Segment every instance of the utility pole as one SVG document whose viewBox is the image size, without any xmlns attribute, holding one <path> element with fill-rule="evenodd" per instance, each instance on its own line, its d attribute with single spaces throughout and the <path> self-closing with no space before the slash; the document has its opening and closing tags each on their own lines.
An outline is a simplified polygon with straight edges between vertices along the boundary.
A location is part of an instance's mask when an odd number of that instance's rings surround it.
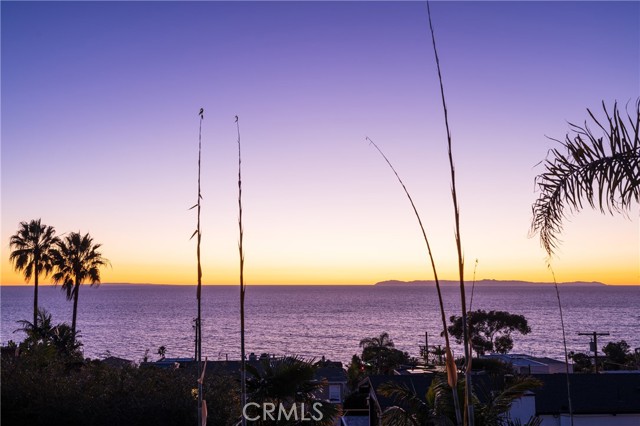
<svg viewBox="0 0 640 426">
<path fill-rule="evenodd" d="M 593 331 L 595 332 L 585 333 L 578 333 L 578 335 L 584 336 L 582 335 L 591 336 L 592 338 L 591 344 L 591 348 L 594 353 L 595 371 L 596 374 L 598 374 L 598 354 L 597 337 L 600 336 L 608 336 L 611 334 L 607 332 L 604 333 L 600 332 Z"/>
<path fill-rule="evenodd" d="M 429 362 L 429 352 L 428 337 L 428 333 L 429 332 L 425 331 L 425 345 L 419 345 L 420 350 L 420 354 L 424 361 L 424 362 L 426 366 Z M 435 363 L 435 359 L 434 357 L 434 361 Z"/>
<path fill-rule="evenodd" d="M 428 333 L 429 332 L 425 331 L 425 364 L 428 364 L 429 344 L 428 346 Z"/>
</svg>

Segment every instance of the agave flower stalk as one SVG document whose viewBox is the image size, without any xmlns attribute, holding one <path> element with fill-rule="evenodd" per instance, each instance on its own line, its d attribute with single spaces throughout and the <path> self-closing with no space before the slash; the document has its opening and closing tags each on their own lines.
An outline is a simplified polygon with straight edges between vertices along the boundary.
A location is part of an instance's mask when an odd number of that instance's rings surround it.
<svg viewBox="0 0 640 426">
<path fill-rule="evenodd" d="M 451 192 L 454 210 L 455 232 L 456 247 L 457 251 L 462 316 L 465 363 L 467 366 L 465 370 L 465 418 L 470 426 L 474 426 L 474 419 L 471 392 L 472 388 L 470 371 L 471 364 L 466 305 L 466 300 L 464 282 L 464 258 L 462 252 L 459 211 L 456 188 L 455 171 L 452 152 L 452 140 L 444 91 L 443 82 L 439 58 L 436 43 L 429 2 L 427 0 L 427 8 L 429 24 L 437 69 L 445 124 L 447 136 L 448 152 L 451 180 Z"/>
<path fill-rule="evenodd" d="M 244 273 L 243 229 L 242 216 L 242 190 L 241 167 L 241 142 L 239 126 L 239 119 L 236 114 L 235 119 L 237 130 L 238 156 L 238 202 L 239 214 L 238 218 L 239 230 L 239 244 L 240 274 L 239 278 L 240 284 L 240 316 L 241 338 L 241 407 L 245 406 L 247 401 L 246 384 L 245 336 L 245 321 L 244 306 L 245 296 Z M 242 415 L 242 425 L 246 426 L 246 418 Z"/>
<path fill-rule="evenodd" d="M 571 394 L 569 364 L 565 330 L 564 322 L 563 317 L 563 313 L 559 290 L 555 274 L 551 265 L 548 261 L 547 266 L 552 275 L 556 294 L 558 302 L 559 311 L 560 317 L 563 340 L 563 344 L 565 360 L 566 384 L 567 388 L 568 404 L 570 420 L 570 425 L 573 426 L 574 424 Z"/>
<path fill-rule="evenodd" d="M 471 312 L 472 310 L 473 301 L 475 285 L 476 281 L 476 274 L 478 263 L 478 259 L 476 258 L 474 267 L 473 278 L 472 289 L 471 294 L 470 303 L 469 307 L 468 312 Z"/>
<path fill-rule="evenodd" d="M 197 202 L 191 209 L 197 208 L 197 227 L 191 237 L 197 236 L 197 247 L 196 251 L 197 259 L 197 317 L 195 327 L 196 339 L 195 343 L 196 347 L 195 353 L 199 379 L 203 375 L 201 362 L 202 358 L 201 345 L 202 340 L 201 325 L 201 293 L 202 279 L 201 256 L 201 206 L 202 195 L 201 194 L 201 156 L 202 146 L 201 142 L 202 128 L 202 123 L 204 116 L 204 110 L 202 107 L 198 113 L 199 119 L 198 156 Z M 203 422 L 202 417 L 203 394 L 202 378 L 197 381 L 198 387 L 198 405 L 197 409 L 198 421 L 198 426 L 201 426 Z"/>
<path fill-rule="evenodd" d="M 455 364 L 450 346 L 449 335 L 447 327 L 446 318 L 439 280 L 436 267 L 431 248 L 424 225 L 413 200 L 408 190 L 397 172 L 390 161 L 374 141 L 367 137 L 365 138 L 374 146 L 384 159 L 394 173 L 408 198 L 415 214 L 422 232 L 426 245 L 433 273 L 437 291 L 445 342 L 445 355 L 448 383 L 453 392 L 453 398 L 458 425 L 460 422 L 460 414 L 457 390 L 457 368 Z"/>
</svg>

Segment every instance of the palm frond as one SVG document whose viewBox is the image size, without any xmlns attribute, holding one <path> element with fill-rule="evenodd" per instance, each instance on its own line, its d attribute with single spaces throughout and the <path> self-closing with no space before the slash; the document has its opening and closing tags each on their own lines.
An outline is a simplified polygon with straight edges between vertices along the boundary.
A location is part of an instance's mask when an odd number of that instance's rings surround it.
<svg viewBox="0 0 640 426">
<path fill-rule="evenodd" d="M 384 410 L 382 414 L 381 420 L 383 426 L 422 426 L 409 412 L 400 407 L 396 406 L 391 406 Z"/>
<path fill-rule="evenodd" d="M 502 383 L 500 379 L 496 377 L 493 381 L 484 385 L 478 384 L 474 388 L 484 402 L 477 405 L 477 410 L 478 420 L 483 424 L 504 424 L 513 403 L 526 394 L 542 386 L 542 382 L 535 378 L 528 376 L 517 376 L 507 383 Z"/>
<path fill-rule="evenodd" d="M 260 369 L 254 364 L 246 363 L 246 371 L 249 375 L 245 385 L 252 402 L 263 404 L 267 402 L 280 403 L 290 407 L 294 404 L 311 408 L 323 414 L 319 419 L 313 417 L 316 413 L 312 413 L 312 419 L 304 422 L 306 424 L 321 426 L 331 426 L 340 413 L 339 407 L 329 402 L 318 399 L 319 392 L 327 386 L 327 380 L 315 380 L 315 372 L 317 368 L 313 361 L 297 356 L 287 356 L 276 358 L 268 358 L 261 360 Z M 282 424 L 291 424 L 286 422 Z"/>
<path fill-rule="evenodd" d="M 446 375 L 436 374 L 427 392 L 426 399 L 431 411 L 431 416 L 437 420 L 438 424 L 454 424 L 454 419 L 457 423 L 458 417 L 458 405 L 455 403 L 464 397 L 464 388 L 465 384 L 464 380 L 457 381 L 455 388 L 450 386 Z"/>
<path fill-rule="evenodd" d="M 378 388 L 378 392 L 383 396 L 393 399 L 395 406 L 390 407 L 382 414 L 382 424 L 388 426 L 406 426 L 413 425 L 417 426 L 426 424 L 430 416 L 429 407 L 417 394 L 415 389 L 411 388 L 405 384 L 390 382 L 382 383 Z"/>
<path fill-rule="evenodd" d="M 523 424 L 519 419 L 511 420 L 513 419 L 507 419 L 506 421 L 506 425 L 504 426 L 541 426 L 542 422 L 542 418 L 535 416 L 533 416 L 529 418 L 527 422 Z"/>
<path fill-rule="evenodd" d="M 22 271 L 27 283 L 37 273 L 46 275 L 51 272 L 52 268 L 51 259 L 51 251 L 54 246 L 59 240 L 55 235 L 55 230 L 52 226 L 48 226 L 41 223 L 41 219 L 37 219 L 29 222 L 20 222 L 20 226 L 17 232 L 10 237 L 10 246 L 12 250 L 9 255 L 10 260 L 17 271 Z"/>
<path fill-rule="evenodd" d="M 587 109 L 588 115 L 602 135 L 596 135 L 586 122 L 581 126 L 569 123 L 570 129 L 563 142 L 554 138 L 562 147 L 551 149 L 549 153 L 551 157 L 544 160 L 545 171 L 535 178 L 535 184 L 540 193 L 532 208 L 533 216 L 529 235 L 539 233 L 541 244 L 550 257 L 560 245 L 559 236 L 563 229 L 563 221 L 569 214 L 582 210 L 585 204 L 604 213 L 619 213 L 630 208 L 631 204 L 640 200 L 640 97 L 635 104 L 635 111 L 623 116 L 615 102 L 611 115 L 603 102 L 605 119 L 598 119 L 591 110 Z"/>
<path fill-rule="evenodd" d="M 520 398 L 529 392 L 540 387 L 544 384 L 541 381 L 533 377 L 523 376 L 525 377 L 516 377 L 513 382 L 508 385 L 504 390 L 497 395 L 493 401 L 493 406 L 495 411 L 501 414 L 505 413 L 509 411 L 514 401 Z"/>
</svg>

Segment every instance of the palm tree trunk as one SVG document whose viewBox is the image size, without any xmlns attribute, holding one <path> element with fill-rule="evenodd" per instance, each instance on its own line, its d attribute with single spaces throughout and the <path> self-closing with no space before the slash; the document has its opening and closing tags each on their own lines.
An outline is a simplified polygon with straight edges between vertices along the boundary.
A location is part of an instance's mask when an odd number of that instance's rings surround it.
<svg viewBox="0 0 640 426">
<path fill-rule="evenodd" d="M 78 299 L 80 283 L 78 282 L 77 281 L 74 287 L 74 301 L 73 306 L 72 327 L 72 334 L 75 341 L 76 331 L 76 323 L 77 313 Z"/>
<path fill-rule="evenodd" d="M 34 271 L 35 275 L 34 292 L 34 302 L 33 323 L 34 327 L 37 327 L 37 323 L 38 301 L 38 285 L 39 283 L 38 278 L 39 272 L 37 264 L 37 259 L 35 260 Z"/>
</svg>

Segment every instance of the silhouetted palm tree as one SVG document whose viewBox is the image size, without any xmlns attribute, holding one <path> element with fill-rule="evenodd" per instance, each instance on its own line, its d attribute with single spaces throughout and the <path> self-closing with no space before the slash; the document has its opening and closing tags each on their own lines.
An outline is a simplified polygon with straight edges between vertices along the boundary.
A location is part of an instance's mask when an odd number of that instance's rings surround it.
<svg viewBox="0 0 640 426">
<path fill-rule="evenodd" d="M 540 242 L 550 257 L 559 244 L 558 236 L 562 231 L 562 221 L 566 217 L 565 206 L 571 211 L 579 211 L 585 202 L 593 208 L 597 207 L 603 212 L 615 213 L 629 209 L 632 203 L 640 201 L 640 98 L 635 103 L 635 111 L 623 118 L 615 102 L 611 116 L 603 103 L 603 109 L 607 120 L 603 125 L 588 108 L 588 113 L 601 135 L 597 137 L 586 123 L 582 126 L 570 124 L 570 132 L 566 136 L 564 141 L 557 140 L 565 149 L 554 148 L 550 152 L 552 158 L 544 160 L 545 172 L 536 177 L 536 184 L 541 194 L 532 206 L 533 216 L 531 227 L 531 234 L 540 233 Z"/>
<path fill-rule="evenodd" d="M 378 336 L 362 339 L 359 346 L 363 348 L 362 356 L 362 360 L 371 366 L 374 374 L 388 374 L 398 365 L 409 361 L 407 354 L 394 348 L 394 343 L 385 331 Z"/>
<path fill-rule="evenodd" d="M 392 340 L 387 332 L 383 332 L 378 336 L 362 339 L 359 344 L 363 349 L 370 348 L 393 348 L 394 344 Z"/>
<path fill-rule="evenodd" d="M 52 315 L 43 308 L 39 308 L 37 312 L 37 320 L 32 323 L 27 320 L 19 320 L 17 321 L 20 327 L 13 332 L 23 331 L 27 336 L 26 341 L 30 343 L 36 344 L 45 342 L 49 340 L 54 328 L 51 323 L 52 319 Z"/>
<path fill-rule="evenodd" d="M 51 278 L 55 284 L 62 283 L 62 290 L 66 292 L 67 300 L 73 300 L 73 313 L 71 329 L 74 336 L 76 335 L 76 323 L 78 298 L 80 285 L 87 282 L 92 286 L 100 284 L 100 267 L 108 265 L 109 261 L 101 256 L 103 255 L 98 251 L 102 244 L 94 244 L 92 239 L 88 233 L 83 236 L 79 233 L 71 233 L 62 240 L 58 241 L 52 255 L 55 272 Z"/>
<path fill-rule="evenodd" d="M 21 347 L 29 350 L 38 346 L 51 347 L 55 349 L 59 354 L 70 355 L 80 355 L 79 348 L 83 345 L 73 334 L 68 324 L 62 323 L 55 326 L 52 325 L 52 315 L 43 308 L 39 308 L 37 322 L 33 324 L 27 320 L 22 320 L 16 321 L 22 326 L 13 332 L 22 331 L 27 335 Z"/>
<path fill-rule="evenodd" d="M 58 239 L 55 235 L 54 227 L 43 225 L 40 218 L 29 222 L 20 222 L 20 228 L 14 235 L 10 237 L 10 246 L 12 250 L 9 257 L 16 271 L 23 271 L 26 282 L 29 282 L 32 276 L 34 277 L 34 302 L 33 323 L 35 326 L 38 318 L 38 287 L 40 274 L 48 275 L 52 269 L 50 252 L 53 246 L 57 243 Z"/>
</svg>

